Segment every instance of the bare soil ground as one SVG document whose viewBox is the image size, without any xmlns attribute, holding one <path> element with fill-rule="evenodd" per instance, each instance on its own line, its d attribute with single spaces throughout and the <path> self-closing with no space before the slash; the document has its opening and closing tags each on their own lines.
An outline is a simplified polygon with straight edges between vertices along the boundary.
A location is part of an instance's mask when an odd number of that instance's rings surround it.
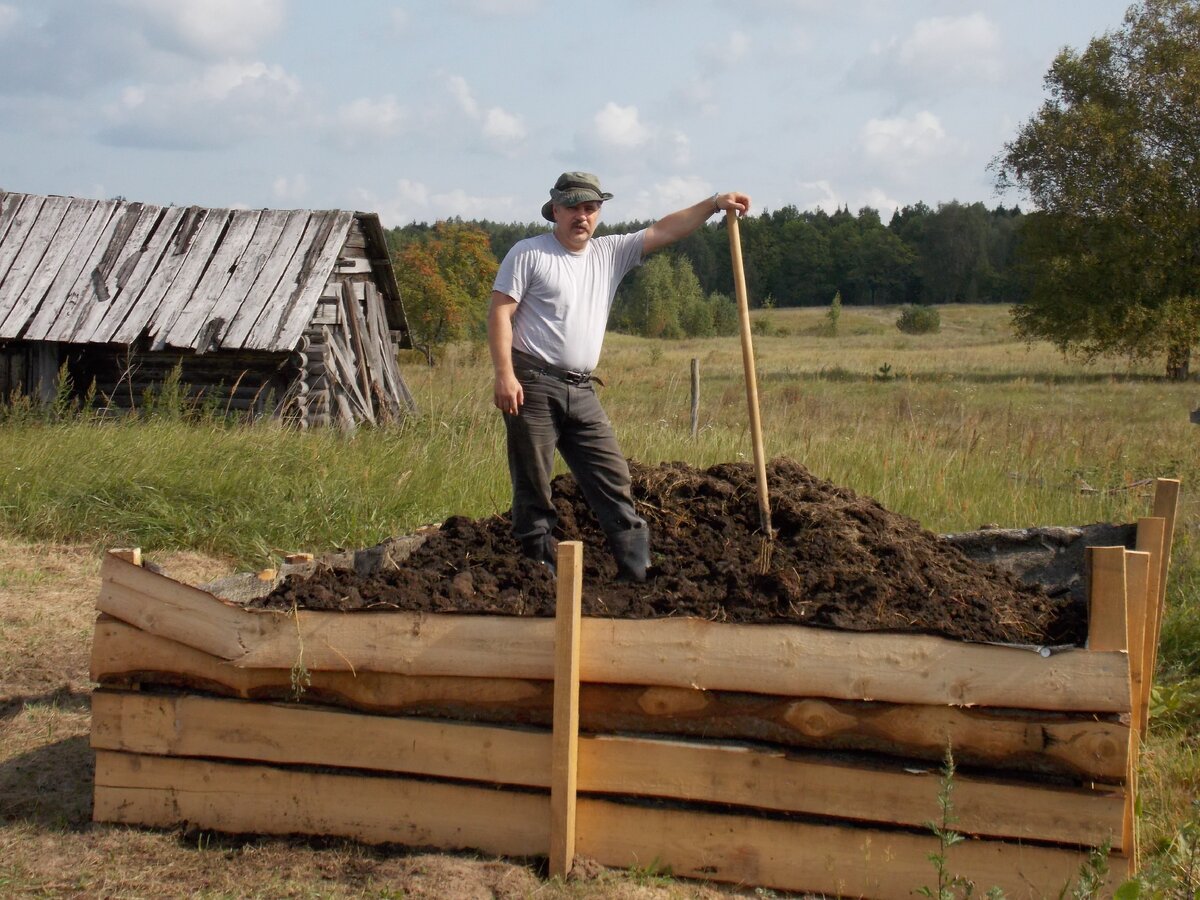
<svg viewBox="0 0 1200 900">
<path fill-rule="evenodd" d="M 763 542 L 754 473 L 750 464 L 721 464 L 702 471 L 682 463 L 632 467 L 634 499 L 650 527 L 653 566 L 647 585 L 620 584 L 598 525 L 571 475 L 553 481 L 559 538 L 585 542 L 583 614 L 621 618 L 688 616 L 726 622 L 806 624 L 856 631 L 923 632 L 963 640 L 1035 644 L 1079 644 L 1086 638 L 1086 612 L 1079 598 L 1051 594 L 991 565 L 974 561 L 911 518 L 889 511 L 870 498 L 818 478 L 797 462 L 776 458 L 767 468 L 774 539 L 766 572 L 758 564 Z M 506 515 L 476 520 L 453 516 L 399 565 L 369 575 L 328 567 L 307 578 L 293 577 L 254 605 L 276 608 L 403 609 L 536 616 L 554 615 L 555 585 L 546 568 L 521 557 Z"/>
<path fill-rule="evenodd" d="M 562 883 L 546 880 L 534 860 L 530 864 L 465 855 L 423 852 L 396 847 L 369 847 L 341 841 L 310 841 L 159 831 L 91 824 L 93 754 L 88 745 L 91 687 L 88 664 L 99 564 L 96 549 L 80 545 L 32 545 L 0 537 L 0 897 L 149 898 L 191 897 L 416 898 L 625 898 L 629 900 L 762 896 L 760 892 L 677 881 L 655 875 L 648 860 L 646 870 L 625 872 L 581 864 L 581 877 Z M 189 553 L 156 554 L 155 558 L 173 577 L 195 584 L 232 572 L 232 562 Z"/>
</svg>

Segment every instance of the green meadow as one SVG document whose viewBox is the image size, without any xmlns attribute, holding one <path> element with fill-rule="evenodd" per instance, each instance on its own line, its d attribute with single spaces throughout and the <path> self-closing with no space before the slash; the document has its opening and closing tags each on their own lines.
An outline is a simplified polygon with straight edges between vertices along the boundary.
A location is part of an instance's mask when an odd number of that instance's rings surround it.
<svg viewBox="0 0 1200 900">
<path fill-rule="evenodd" d="M 754 340 L 767 456 L 786 456 L 941 533 L 979 528 L 1132 521 L 1149 511 L 1150 478 L 1173 477 L 1183 481 L 1151 738 L 1144 759 L 1140 826 L 1151 878 L 1182 878 L 1196 847 L 1197 811 L 1191 806 L 1200 778 L 1200 551 L 1196 541 L 1199 429 L 1187 416 L 1200 398 L 1195 384 L 1163 381 L 1159 365 L 1104 359 L 1090 365 L 1064 357 L 1047 344 L 1028 345 L 1012 336 L 1006 306 L 941 306 L 941 333 L 905 336 L 894 327 L 897 308 L 844 308 L 836 337 L 826 334 L 822 309 L 757 311 Z M 482 516 L 508 509 L 501 417 L 491 405 L 491 371 L 485 346 L 461 345 L 448 348 L 430 369 L 416 353 L 401 360 L 403 373 L 419 404 L 419 413 L 394 426 L 361 429 L 353 435 L 227 421 L 170 403 L 133 420 L 65 412 L 50 417 L 18 405 L 8 409 L 0 428 L 0 532 L 21 540 L 200 551 L 248 568 L 269 565 L 283 553 L 368 545 L 454 514 Z M 667 342 L 611 334 L 600 366 L 601 396 L 628 455 L 646 463 L 681 460 L 697 466 L 752 458 L 740 345 L 736 337 Z M 700 361 L 699 431 L 691 435 L 691 360 Z"/>
</svg>

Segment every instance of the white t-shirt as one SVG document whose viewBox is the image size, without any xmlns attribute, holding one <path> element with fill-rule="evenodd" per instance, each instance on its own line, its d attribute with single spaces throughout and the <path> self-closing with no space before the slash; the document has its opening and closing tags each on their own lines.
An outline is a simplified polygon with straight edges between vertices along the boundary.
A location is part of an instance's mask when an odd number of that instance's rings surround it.
<svg viewBox="0 0 1200 900">
<path fill-rule="evenodd" d="M 609 313 L 621 278 L 641 262 L 645 230 L 634 233 L 593 237 L 581 252 L 568 251 L 551 232 L 522 240 L 512 247 L 501 264 L 492 289 L 513 298 L 518 305 L 513 317 L 513 347 L 558 367 L 578 372 L 592 372 L 599 359 Z"/>
</svg>

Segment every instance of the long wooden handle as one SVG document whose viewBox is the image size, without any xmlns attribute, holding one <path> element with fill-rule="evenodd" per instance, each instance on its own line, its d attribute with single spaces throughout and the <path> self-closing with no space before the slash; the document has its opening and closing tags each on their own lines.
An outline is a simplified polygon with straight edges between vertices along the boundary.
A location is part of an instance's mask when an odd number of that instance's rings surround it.
<svg viewBox="0 0 1200 900">
<path fill-rule="evenodd" d="M 765 537 L 769 540 L 773 537 L 759 406 L 748 302 L 741 248 L 739 222 L 735 210 L 726 210 L 726 221 L 729 238 L 736 299 L 739 311 L 742 352 L 759 503 L 760 523 Z"/>
</svg>

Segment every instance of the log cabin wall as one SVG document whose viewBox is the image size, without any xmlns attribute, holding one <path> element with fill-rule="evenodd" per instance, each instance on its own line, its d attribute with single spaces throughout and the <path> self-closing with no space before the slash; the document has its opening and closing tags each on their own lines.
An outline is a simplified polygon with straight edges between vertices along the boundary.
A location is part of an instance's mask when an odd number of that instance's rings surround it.
<svg viewBox="0 0 1200 900">
<path fill-rule="evenodd" d="M 85 347 L 71 353 L 68 366 L 77 394 L 85 395 L 94 383 L 94 407 L 113 411 L 126 411 L 140 407 L 163 391 L 178 369 L 183 403 L 216 412 L 266 415 L 299 422 L 301 411 L 297 401 L 299 370 L 294 354 L 244 351 L 200 355 L 175 351 L 157 351 L 141 348 Z"/>
</svg>

